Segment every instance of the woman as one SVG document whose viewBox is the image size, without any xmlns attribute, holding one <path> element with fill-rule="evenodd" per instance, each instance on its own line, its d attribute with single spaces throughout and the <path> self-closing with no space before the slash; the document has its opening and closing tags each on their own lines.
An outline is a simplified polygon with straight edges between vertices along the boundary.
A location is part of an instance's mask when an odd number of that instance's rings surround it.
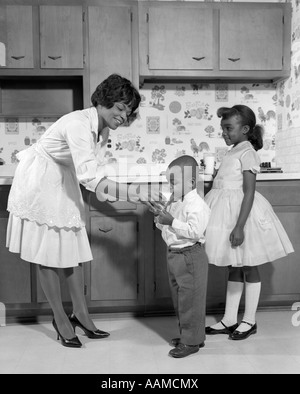
<svg viewBox="0 0 300 394">
<path fill-rule="evenodd" d="M 81 347 L 82 345 L 74 333 L 76 326 L 81 327 L 89 338 L 98 339 L 107 337 L 109 334 L 96 328 L 89 315 L 84 295 L 83 268 L 81 263 L 93 260 L 86 231 L 84 206 L 79 183 L 89 190 L 96 193 L 99 199 L 105 187 L 113 187 L 121 193 L 129 197 L 127 184 L 117 185 L 105 178 L 105 167 L 101 162 L 104 156 L 106 144 L 109 136 L 109 129 L 114 130 L 126 123 L 134 121 L 141 98 L 138 92 L 129 80 L 113 73 L 99 85 L 91 96 L 92 108 L 72 112 L 62 117 L 51 126 L 36 144 L 18 154 L 19 162 L 11 189 L 8 202 L 9 219 L 7 231 L 7 246 L 11 252 L 18 253 L 23 260 L 38 264 L 41 285 L 54 314 L 53 326 L 63 345 L 69 347 Z M 60 288 L 59 270 L 63 270 L 71 297 L 74 312 L 68 318 L 63 307 Z M 133 195 L 131 190 L 131 201 L 147 200 L 147 196 Z"/>
</svg>

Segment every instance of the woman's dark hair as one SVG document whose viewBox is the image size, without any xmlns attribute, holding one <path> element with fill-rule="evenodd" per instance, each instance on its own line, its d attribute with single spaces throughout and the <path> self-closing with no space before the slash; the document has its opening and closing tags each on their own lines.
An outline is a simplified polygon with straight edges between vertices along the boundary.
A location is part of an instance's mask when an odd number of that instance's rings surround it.
<svg viewBox="0 0 300 394">
<path fill-rule="evenodd" d="M 248 106 L 242 105 L 236 105 L 231 108 L 223 107 L 219 108 L 217 112 L 217 116 L 225 120 L 233 116 L 239 117 L 242 126 L 249 126 L 249 130 L 247 134 L 249 142 L 251 143 L 256 151 L 261 149 L 263 146 L 263 138 L 264 130 L 262 126 L 256 124 L 256 118 L 255 114 Z"/>
<path fill-rule="evenodd" d="M 91 97 L 91 101 L 94 107 L 97 107 L 99 104 L 103 106 L 108 109 L 112 108 L 116 102 L 120 102 L 125 104 L 130 107 L 132 111 L 128 118 L 129 124 L 135 119 L 137 115 L 136 110 L 139 106 L 141 99 L 140 94 L 134 86 L 131 81 L 117 74 L 112 74 L 106 79 L 98 85 Z"/>
</svg>

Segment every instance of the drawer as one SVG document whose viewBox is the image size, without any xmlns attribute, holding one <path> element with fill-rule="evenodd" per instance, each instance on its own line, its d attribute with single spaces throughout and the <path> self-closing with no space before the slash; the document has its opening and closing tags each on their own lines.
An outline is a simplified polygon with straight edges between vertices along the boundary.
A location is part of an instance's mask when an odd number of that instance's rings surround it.
<svg viewBox="0 0 300 394">
<path fill-rule="evenodd" d="M 257 182 L 256 190 L 260 193 L 270 202 L 272 206 L 281 206 L 279 205 L 288 206 L 300 206 L 300 181 L 280 180 L 281 181 L 261 181 Z"/>
<path fill-rule="evenodd" d="M 137 210 L 137 204 L 126 201 L 116 201 L 112 202 L 108 201 L 103 202 L 98 200 L 95 193 L 91 193 L 90 195 L 89 202 L 89 210 L 92 211 L 106 212 L 108 211 L 131 210 Z"/>
</svg>

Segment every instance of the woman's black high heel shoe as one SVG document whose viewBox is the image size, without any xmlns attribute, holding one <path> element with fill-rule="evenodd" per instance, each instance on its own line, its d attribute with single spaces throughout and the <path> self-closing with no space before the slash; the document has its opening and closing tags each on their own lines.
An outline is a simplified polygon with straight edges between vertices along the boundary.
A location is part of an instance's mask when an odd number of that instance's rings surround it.
<svg viewBox="0 0 300 394">
<path fill-rule="evenodd" d="M 77 326 L 78 327 L 82 329 L 85 333 L 88 338 L 93 339 L 100 339 L 107 338 L 110 334 L 106 332 L 102 331 L 98 329 L 93 331 L 88 329 L 82 325 L 73 312 L 72 315 L 69 316 L 69 319 L 74 329 L 74 333 Z"/>
<path fill-rule="evenodd" d="M 54 319 L 53 318 L 52 324 L 54 328 L 57 333 L 57 340 L 59 340 L 60 339 L 63 346 L 68 347 L 78 348 L 82 347 L 82 343 L 81 343 L 76 335 L 74 338 L 68 339 L 64 338 L 59 332 L 57 325 Z"/>
</svg>

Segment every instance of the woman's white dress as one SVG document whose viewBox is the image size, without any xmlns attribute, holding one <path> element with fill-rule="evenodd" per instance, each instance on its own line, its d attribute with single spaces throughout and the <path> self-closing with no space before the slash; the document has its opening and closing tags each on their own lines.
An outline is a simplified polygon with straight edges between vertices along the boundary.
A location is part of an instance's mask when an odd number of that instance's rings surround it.
<svg viewBox="0 0 300 394">
<path fill-rule="evenodd" d="M 205 200 L 211 209 L 211 214 L 206 233 L 206 250 L 210 263 L 219 266 L 232 266 L 236 267 L 247 266 L 256 266 L 279 259 L 294 251 L 293 247 L 286 232 L 269 202 L 259 193 L 255 192 L 254 202 L 244 228 L 245 239 L 241 246 L 233 248 L 229 240 L 230 234 L 236 225 L 244 195 L 243 190 L 243 171 L 251 171 L 256 174 L 260 171 L 260 159 L 250 142 L 245 141 L 228 151 L 222 162 L 217 175 L 214 180 L 212 188 L 209 193 L 205 196 Z"/>
<path fill-rule="evenodd" d="M 98 115 L 95 106 L 87 109 L 70 113 L 62 117 L 49 128 L 36 144 L 18 154 L 19 163 L 17 167 L 9 196 L 8 203 L 9 218 L 7 230 L 7 246 L 11 252 L 18 253 L 23 260 L 45 266 L 61 268 L 74 267 L 80 263 L 92 260 L 92 254 L 85 226 L 85 213 L 84 204 L 79 184 L 80 183 L 89 190 L 94 191 L 100 181 L 105 175 L 105 167 L 102 162 L 108 137 L 108 130 L 105 131 L 105 135 L 102 141 L 97 144 L 98 124 Z"/>
</svg>

